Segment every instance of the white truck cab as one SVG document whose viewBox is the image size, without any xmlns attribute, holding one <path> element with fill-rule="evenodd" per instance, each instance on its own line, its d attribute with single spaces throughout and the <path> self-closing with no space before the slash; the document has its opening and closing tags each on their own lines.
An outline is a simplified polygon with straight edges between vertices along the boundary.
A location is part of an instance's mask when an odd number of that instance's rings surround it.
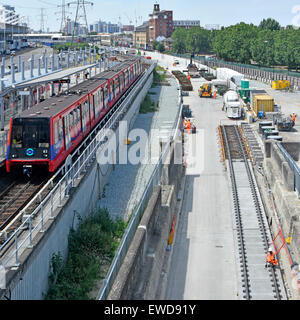
<svg viewBox="0 0 300 320">
<path fill-rule="evenodd" d="M 226 92 L 223 97 L 223 108 L 225 111 L 229 119 L 230 118 L 240 118 L 241 116 L 241 101 L 239 96 L 237 92 L 232 90 L 230 90 Z"/>
</svg>

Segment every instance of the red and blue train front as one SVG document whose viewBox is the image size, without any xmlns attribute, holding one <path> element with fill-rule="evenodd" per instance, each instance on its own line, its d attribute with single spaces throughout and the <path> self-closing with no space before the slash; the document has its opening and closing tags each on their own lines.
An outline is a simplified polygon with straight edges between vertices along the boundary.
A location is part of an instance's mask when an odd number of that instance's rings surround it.
<svg viewBox="0 0 300 320">
<path fill-rule="evenodd" d="M 6 163 L 6 168 L 7 172 L 11 172 L 13 168 L 17 170 L 22 169 L 24 173 L 31 173 L 35 166 L 45 165 L 49 171 L 49 163 L 51 159 L 50 132 L 50 122 L 49 118 L 16 118 L 11 120 Z"/>
</svg>

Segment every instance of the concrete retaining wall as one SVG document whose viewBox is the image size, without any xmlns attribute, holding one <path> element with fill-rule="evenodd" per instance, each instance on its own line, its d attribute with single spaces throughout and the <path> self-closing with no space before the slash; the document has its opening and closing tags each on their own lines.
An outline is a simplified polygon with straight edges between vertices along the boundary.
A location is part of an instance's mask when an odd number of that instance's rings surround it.
<svg viewBox="0 0 300 320">
<path fill-rule="evenodd" d="M 173 218 L 175 212 L 177 195 L 180 183 L 180 178 L 182 174 L 182 165 L 176 165 L 171 160 L 170 165 L 165 165 L 162 180 L 165 183 L 173 183 L 170 185 L 163 185 L 160 187 L 156 187 L 149 202 L 134 238 L 109 294 L 108 300 L 153 300 L 159 287 L 159 281 L 162 270 L 163 262 Z M 174 148 L 170 147 L 170 159 L 174 159 Z"/>
<path fill-rule="evenodd" d="M 85 219 L 95 207 L 100 197 L 113 169 L 113 165 L 106 165 L 100 166 L 96 160 L 88 170 L 85 177 L 81 180 L 77 188 L 73 189 L 68 200 L 64 204 L 63 208 L 58 210 L 54 214 L 57 218 L 45 225 L 45 232 L 40 234 L 40 237 L 34 240 L 34 250 L 28 249 L 19 259 L 21 266 L 15 270 L 10 271 L 7 275 L 7 290 L 0 290 L 0 299 L 25 300 L 38 300 L 43 299 L 43 294 L 48 290 L 48 277 L 50 269 L 50 263 L 52 255 L 56 254 L 60 251 L 63 257 L 66 258 L 68 246 L 68 235 L 71 227 L 77 228 L 79 222 L 78 217 Z M 151 75 L 122 121 L 128 121 L 130 127 L 132 127 L 139 112 L 139 107 L 152 84 L 153 75 Z M 121 135 L 117 143 L 122 141 L 127 138 Z M 100 152 L 97 156 L 97 161 L 104 155 Z M 117 129 L 117 138 L 120 132 Z M 111 144 L 111 141 L 106 142 Z"/>
<path fill-rule="evenodd" d="M 283 232 L 286 237 L 288 236 L 290 231 L 292 220 L 294 220 L 292 228 L 292 235 L 291 248 L 294 254 L 295 261 L 300 262 L 300 207 L 299 200 L 295 191 L 294 190 L 294 173 L 285 159 L 279 148 L 277 147 L 276 143 L 269 142 L 265 142 L 266 152 L 266 157 L 264 163 L 264 170 L 273 195 L 274 195 L 277 211 L 281 218 L 281 223 Z M 291 150 L 295 149 L 295 145 L 291 145 Z"/>
<path fill-rule="evenodd" d="M 266 142 L 265 145 L 266 153 L 266 157 L 272 159 L 273 163 L 280 174 L 281 176 L 282 181 L 286 187 L 287 191 L 294 191 L 294 185 L 295 177 L 294 172 L 290 167 L 288 163 L 280 150 L 276 144 L 271 142 Z"/>
</svg>

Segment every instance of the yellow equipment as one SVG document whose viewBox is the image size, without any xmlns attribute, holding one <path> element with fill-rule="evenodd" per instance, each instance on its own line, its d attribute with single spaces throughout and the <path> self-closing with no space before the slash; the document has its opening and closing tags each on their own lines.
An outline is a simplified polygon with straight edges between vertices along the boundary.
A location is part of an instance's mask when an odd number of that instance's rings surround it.
<svg viewBox="0 0 300 320">
<path fill-rule="evenodd" d="M 212 98 L 213 96 L 213 94 L 212 85 L 208 83 L 206 83 L 202 85 L 199 89 L 199 96 L 202 97 L 207 97 Z"/>
</svg>

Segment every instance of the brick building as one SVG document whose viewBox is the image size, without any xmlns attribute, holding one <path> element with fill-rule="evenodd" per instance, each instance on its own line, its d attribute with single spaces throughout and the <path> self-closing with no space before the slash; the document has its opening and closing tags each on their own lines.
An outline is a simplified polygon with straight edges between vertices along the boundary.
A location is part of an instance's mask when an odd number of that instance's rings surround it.
<svg viewBox="0 0 300 320">
<path fill-rule="evenodd" d="M 172 37 L 171 36 L 173 32 L 173 11 L 163 10 L 161 12 L 159 4 L 154 4 L 154 8 L 153 13 L 149 15 L 149 39 L 150 43 L 151 43 L 158 38 L 156 37 L 162 36 L 166 38 Z"/>
</svg>

